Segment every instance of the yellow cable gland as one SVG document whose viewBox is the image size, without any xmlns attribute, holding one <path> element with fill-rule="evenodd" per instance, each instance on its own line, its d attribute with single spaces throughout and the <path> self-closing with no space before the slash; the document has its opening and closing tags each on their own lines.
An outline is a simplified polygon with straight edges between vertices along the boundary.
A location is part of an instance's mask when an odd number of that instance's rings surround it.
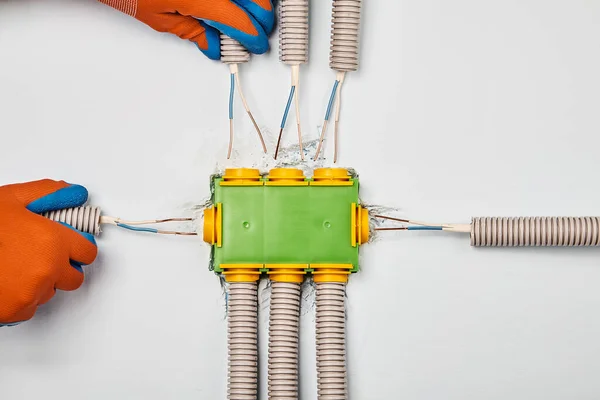
<svg viewBox="0 0 600 400">
<path fill-rule="evenodd" d="M 235 168 L 231 169 L 226 169 L 221 181 L 220 185 L 225 186 L 259 186 L 263 185 L 263 180 L 262 182 L 260 172 L 258 169 L 240 168 Z"/>
<path fill-rule="evenodd" d="M 353 267 L 351 264 L 311 264 L 311 266 L 314 270 L 312 273 L 314 282 L 319 283 L 347 283 Z"/>
<path fill-rule="evenodd" d="M 255 282 L 259 280 L 261 274 L 260 270 L 263 266 L 260 264 L 222 264 L 221 267 L 223 270 L 222 274 L 227 282 Z"/>
<path fill-rule="evenodd" d="M 306 186 L 310 183 L 306 179 L 302 170 L 293 168 L 275 168 L 270 171 L 268 177 L 266 184 L 268 186 Z"/>
<path fill-rule="evenodd" d="M 222 246 L 222 206 L 220 203 L 204 210 L 204 216 L 203 239 L 206 243 L 212 245 L 216 244 L 218 248 Z"/>
<path fill-rule="evenodd" d="M 309 266 L 306 264 L 268 264 L 264 266 L 268 269 L 267 273 L 272 281 L 280 282 L 295 283 L 302 283 L 306 270 Z"/>
<path fill-rule="evenodd" d="M 352 206 L 351 217 L 351 242 L 353 247 L 361 245 L 368 242 L 370 236 L 369 217 L 368 210 L 357 204 L 353 202 Z"/>
<path fill-rule="evenodd" d="M 351 177 L 348 170 L 343 168 L 320 168 L 314 170 L 313 180 L 310 184 L 313 186 L 352 186 L 353 184 Z"/>
</svg>

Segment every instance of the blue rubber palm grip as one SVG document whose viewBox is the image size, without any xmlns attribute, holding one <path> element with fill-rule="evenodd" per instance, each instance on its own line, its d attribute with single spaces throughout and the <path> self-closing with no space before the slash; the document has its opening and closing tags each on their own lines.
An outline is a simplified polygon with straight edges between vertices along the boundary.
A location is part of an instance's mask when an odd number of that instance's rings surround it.
<svg viewBox="0 0 600 400">
<path fill-rule="evenodd" d="M 83 186 L 77 185 L 70 185 L 70 186 L 60 189 L 55 192 L 51 193 L 32 202 L 27 205 L 28 210 L 39 214 L 51 211 L 62 209 L 82 206 L 88 200 L 88 191 Z"/>
</svg>

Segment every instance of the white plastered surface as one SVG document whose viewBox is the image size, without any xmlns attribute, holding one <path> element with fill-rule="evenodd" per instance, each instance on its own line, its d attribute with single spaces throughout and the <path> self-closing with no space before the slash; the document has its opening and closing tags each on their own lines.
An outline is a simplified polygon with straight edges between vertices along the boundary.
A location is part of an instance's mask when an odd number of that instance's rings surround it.
<svg viewBox="0 0 600 400">
<path fill-rule="evenodd" d="M 400 207 L 403 215 L 422 220 L 467 222 L 472 215 L 599 215 L 600 5 L 594 1 L 525 0 L 515 1 L 438 0 L 408 1 L 371 0 L 363 5 L 362 48 L 359 71 L 348 75 L 344 88 L 340 133 L 340 163 L 360 172 L 364 201 Z M 0 3 L 0 184 L 49 177 L 86 184 L 94 202 L 109 214 L 135 220 L 182 214 L 208 197 L 208 177 L 225 158 L 228 136 L 227 105 L 229 77 L 227 66 L 205 59 L 192 45 L 151 29 L 94 1 L 13 0 Z M 363 269 L 348 285 L 348 358 L 350 398 L 354 400 L 420 399 L 597 399 L 600 395 L 600 253 L 593 249 L 472 249 L 467 238 L 451 234 L 393 233 L 363 248 Z M 86 285 L 75 293 L 59 293 L 29 324 L 0 330 L 0 394 L 6 399 L 224 399 L 226 391 L 226 326 L 223 295 L 217 278 L 206 270 L 210 250 L 197 239 L 140 235 L 107 227 L 99 242 L 101 251 L 97 264 L 86 268 Z M 328 69 L 330 3 L 312 1 L 310 64 L 301 67 L 304 137 L 316 139 L 335 74 Z M 246 95 L 272 150 L 289 88 L 290 69 L 279 63 L 275 34 L 271 53 L 241 67 Z M 316 400 L 314 310 L 306 309 L 301 320 L 301 399 Z M 236 103 L 236 152 L 260 154 L 260 144 L 240 102 Z M 261 307 L 261 399 L 266 399 L 267 305 Z M 283 143 L 296 144 L 295 122 L 291 114 Z M 229 165 L 243 164 L 239 155 Z"/>
</svg>

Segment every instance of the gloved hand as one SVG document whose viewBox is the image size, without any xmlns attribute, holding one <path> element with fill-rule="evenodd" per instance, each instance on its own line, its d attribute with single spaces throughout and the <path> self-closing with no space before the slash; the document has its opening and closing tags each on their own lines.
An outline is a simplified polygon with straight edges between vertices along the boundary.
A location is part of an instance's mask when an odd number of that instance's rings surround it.
<svg viewBox="0 0 600 400">
<path fill-rule="evenodd" d="M 268 35 L 272 32 L 274 24 L 274 14 L 272 0 L 98 0 L 115 8 L 145 23 L 157 31 L 174 33 L 181 38 L 195 42 L 201 51 L 210 58 L 216 60 L 220 58 L 220 46 L 219 31 L 238 41 L 252 53 L 261 54 L 269 50 Z"/>
<path fill-rule="evenodd" d="M 82 186 L 49 180 L 33 182 L 0 187 L 0 325 L 10 325 L 30 319 L 35 313 L 39 305 L 44 304 L 54 296 L 56 289 L 65 290 L 74 290 L 81 286 L 84 278 L 82 266 L 93 262 L 97 254 L 97 247 L 92 235 L 80 232 L 67 225 L 54 222 L 37 214 L 58 209 L 81 206 L 86 202 L 88 195 L 87 190 Z"/>
</svg>

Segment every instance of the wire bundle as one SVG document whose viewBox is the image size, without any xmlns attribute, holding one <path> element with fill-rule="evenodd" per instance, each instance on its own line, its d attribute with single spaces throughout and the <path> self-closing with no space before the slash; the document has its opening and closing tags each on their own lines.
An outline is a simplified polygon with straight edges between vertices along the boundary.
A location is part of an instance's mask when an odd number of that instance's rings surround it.
<svg viewBox="0 0 600 400">
<path fill-rule="evenodd" d="M 295 106 L 299 148 L 301 159 L 304 160 L 304 154 L 302 140 L 302 134 L 299 99 L 300 73 L 300 64 L 306 63 L 308 59 L 309 25 L 308 27 L 309 0 L 281 0 L 279 5 L 280 27 L 279 39 L 280 59 L 283 63 L 292 66 L 292 79 L 290 91 L 280 126 L 280 130 L 275 151 L 274 158 L 277 159 L 283 133 L 292 102 L 295 97 Z"/>
<path fill-rule="evenodd" d="M 221 60 L 224 64 L 228 64 L 230 69 L 230 88 L 228 113 L 229 121 L 229 142 L 227 156 L 227 160 L 231 157 L 234 135 L 233 115 L 234 93 L 237 85 L 237 90 L 243 105 L 259 137 L 264 153 L 268 152 L 260 129 L 249 107 L 241 87 L 238 71 L 238 64 L 248 62 L 250 58 L 250 54 L 248 50 L 237 41 L 223 34 L 220 35 L 221 45 Z"/>
<path fill-rule="evenodd" d="M 336 80 L 331 93 L 314 160 L 318 159 L 323 143 L 328 124 L 335 104 L 334 151 L 334 163 L 337 163 L 338 153 L 338 128 L 340 116 L 341 102 L 341 91 L 345 78 L 346 73 L 358 70 L 359 35 L 362 0 L 333 0 L 332 21 L 330 56 L 330 68 L 337 71 Z"/>
<path fill-rule="evenodd" d="M 159 219 L 136 221 L 127 221 L 119 218 L 108 216 L 101 216 L 101 208 L 92 206 L 83 206 L 81 207 L 63 209 L 44 213 L 43 216 L 53 221 L 67 224 L 80 231 L 92 234 L 98 236 L 101 232 L 101 224 L 107 224 L 114 225 L 121 228 L 133 231 L 152 233 L 157 234 L 172 235 L 195 236 L 198 232 L 184 231 L 176 231 L 160 229 L 141 225 L 148 225 L 178 222 L 190 222 L 194 219 L 189 217 Z"/>
</svg>

